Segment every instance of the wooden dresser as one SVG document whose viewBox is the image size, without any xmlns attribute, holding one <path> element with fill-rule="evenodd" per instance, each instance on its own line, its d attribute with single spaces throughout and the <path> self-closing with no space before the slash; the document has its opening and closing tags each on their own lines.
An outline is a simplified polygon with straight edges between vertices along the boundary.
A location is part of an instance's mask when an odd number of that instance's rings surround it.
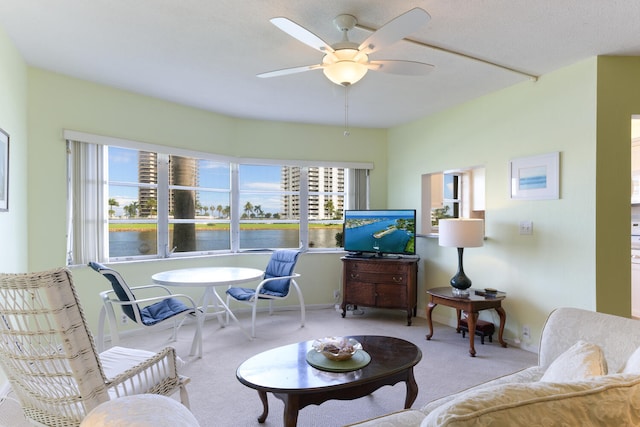
<svg viewBox="0 0 640 427">
<path fill-rule="evenodd" d="M 410 326 L 412 317 L 416 315 L 417 301 L 417 270 L 419 258 L 369 258 L 341 257 L 343 263 L 342 306 L 342 317 L 346 316 L 346 309 L 348 305 L 384 308 L 407 310 L 407 325 Z"/>
</svg>

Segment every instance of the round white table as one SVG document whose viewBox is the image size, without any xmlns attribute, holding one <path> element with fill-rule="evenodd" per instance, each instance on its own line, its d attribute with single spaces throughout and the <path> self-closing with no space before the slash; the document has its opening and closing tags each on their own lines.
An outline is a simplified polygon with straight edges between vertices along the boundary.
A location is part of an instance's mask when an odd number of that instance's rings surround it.
<svg viewBox="0 0 640 427">
<path fill-rule="evenodd" d="M 216 291 L 216 287 L 242 284 L 262 279 L 264 275 L 264 271 L 255 268 L 237 267 L 201 267 L 199 268 L 189 268 L 165 271 L 152 275 L 152 281 L 157 284 L 169 286 L 188 287 L 204 287 L 205 289 L 200 304 L 201 308 L 205 314 L 215 314 L 221 326 L 223 326 L 227 323 L 221 319 L 221 314 L 225 313 L 234 320 L 245 334 L 251 339 L 250 335 L 240 325 L 238 320 L 221 296 Z M 209 312 L 210 307 L 214 309 L 214 312 Z M 205 316 L 202 316 L 203 321 Z"/>
</svg>

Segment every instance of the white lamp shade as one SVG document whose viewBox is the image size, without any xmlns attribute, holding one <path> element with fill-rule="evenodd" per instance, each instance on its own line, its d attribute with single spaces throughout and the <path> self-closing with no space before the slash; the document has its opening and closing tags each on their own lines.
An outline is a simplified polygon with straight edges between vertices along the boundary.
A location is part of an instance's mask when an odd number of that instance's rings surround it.
<svg viewBox="0 0 640 427">
<path fill-rule="evenodd" d="M 484 221 L 481 219 L 441 219 L 439 222 L 439 246 L 464 248 L 469 247 L 479 247 L 483 246 L 484 234 Z"/>
</svg>

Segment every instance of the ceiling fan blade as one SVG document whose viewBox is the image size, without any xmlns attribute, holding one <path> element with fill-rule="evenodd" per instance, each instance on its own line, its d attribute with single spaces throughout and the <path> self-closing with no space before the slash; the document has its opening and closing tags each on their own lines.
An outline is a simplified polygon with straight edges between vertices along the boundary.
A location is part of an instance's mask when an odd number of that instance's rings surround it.
<svg viewBox="0 0 640 427">
<path fill-rule="evenodd" d="M 367 54 L 369 54 L 392 44 L 400 40 L 414 32 L 430 20 L 430 15 L 424 10 L 420 8 L 414 8 L 390 21 L 373 33 L 359 46 L 359 50 Z"/>
<path fill-rule="evenodd" d="M 277 26 L 281 30 L 305 44 L 324 53 L 335 51 L 332 47 L 320 38 L 305 28 L 287 18 L 281 17 L 271 18 L 270 22 Z"/>
<path fill-rule="evenodd" d="M 319 69 L 323 67 L 320 63 L 315 65 L 312 65 L 296 67 L 283 69 L 257 74 L 257 77 L 263 78 L 267 78 L 280 76 L 298 73 L 312 70 Z"/>
<path fill-rule="evenodd" d="M 394 60 L 373 60 L 369 62 L 370 68 L 374 70 L 392 74 L 415 76 L 419 76 L 427 74 L 435 67 L 433 65 L 414 61 Z"/>
</svg>

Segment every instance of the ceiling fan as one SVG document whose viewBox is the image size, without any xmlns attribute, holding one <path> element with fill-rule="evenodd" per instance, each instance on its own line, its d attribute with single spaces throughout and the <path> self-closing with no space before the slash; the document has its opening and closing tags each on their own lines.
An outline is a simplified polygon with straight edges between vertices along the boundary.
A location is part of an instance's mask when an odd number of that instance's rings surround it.
<svg viewBox="0 0 640 427">
<path fill-rule="evenodd" d="M 387 47 L 411 34 L 429 21 L 430 15 L 422 9 L 414 8 L 390 21 L 376 31 L 360 44 L 348 40 L 348 32 L 356 26 L 357 21 L 354 16 L 345 14 L 337 16 L 333 22 L 342 34 L 342 41 L 330 45 L 308 30 L 287 18 L 281 17 L 271 18 L 271 22 L 286 33 L 307 45 L 323 53 L 322 62 L 318 64 L 282 69 L 263 73 L 256 75 L 262 78 L 275 77 L 318 69 L 322 69 L 326 77 L 333 83 L 347 87 L 361 80 L 369 70 L 379 71 L 393 74 L 410 75 L 424 75 L 434 67 L 429 64 L 414 61 L 394 60 L 372 60 L 368 58 L 370 54 Z"/>
</svg>

